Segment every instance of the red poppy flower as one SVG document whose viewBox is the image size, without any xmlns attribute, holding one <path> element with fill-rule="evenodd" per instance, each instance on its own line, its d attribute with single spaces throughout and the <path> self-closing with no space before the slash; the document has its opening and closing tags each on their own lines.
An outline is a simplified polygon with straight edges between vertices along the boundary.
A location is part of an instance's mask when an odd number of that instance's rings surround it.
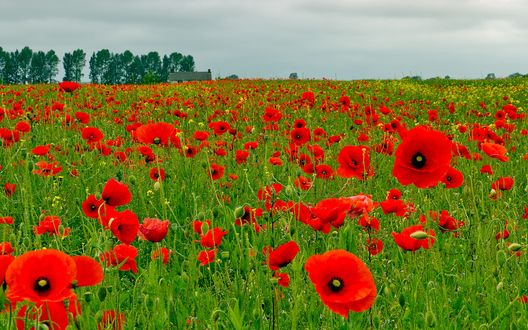
<svg viewBox="0 0 528 330">
<path fill-rule="evenodd" d="M 278 279 L 278 285 L 279 285 L 286 288 L 289 287 L 290 282 L 290 278 L 288 274 L 284 273 L 276 272 L 274 275 L 274 277 Z"/>
<path fill-rule="evenodd" d="M 337 170 L 337 174 L 341 177 L 345 178 L 349 178 L 354 177 L 361 180 L 365 179 L 368 176 L 372 176 L 373 174 L 370 170 L 370 164 L 369 147 L 363 146 L 346 146 L 341 149 L 338 155 L 337 161 L 338 159 L 339 166 Z"/>
<path fill-rule="evenodd" d="M 367 266 L 360 259 L 350 252 L 343 250 L 333 250 L 320 255 L 314 255 L 308 258 L 306 262 L 305 267 L 310 279 L 313 284 L 323 303 L 333 311 L 347 318 L 350 310 L 357 312 L 361 312 L 370 308 L 374 302 L 376 295 L 376 287 L 371 273 Z"/>
<path fill-rule="evenodd" d="M 68 326 L 70 318 L 76 319 L 79 314 L 81 309 L 80 304 L 76 296 L 74 296 L 64 301 L 54 302 L 38 302 L 33 305 L 23 305 L 18 311 L 16 317 L 16 326 L 18 330 L 26 329 L 31 325 L 38 323 L 42 326 L 50 325 L 49 329 L 56 330 L 65 330 Z M 34 327 L 30 329 L 35 329 Z"/>
<path fill-rule="evenodd" d="M 407 212 L 407 207 L 406 203 L 402 200 L 398 199 L 388 199 L 379 203 L 382 209 L 384 214 L 389 214 L 394 213 L 394 215 L 401 217 L 405 216 Z"/>
<path fill-rule="evenodd" d="M 107 205 L 114 206 L 120 206 L 128 204 L 131 200 L 132 196 L 128 188 L 125 184 L 120 182 L 113 178 L 112 178 L 107 181 L 104 187 L 102 193 L 102 198 Z"/>
<path fill-rule="evenodd" d="M 40 145 L 32 149 L 32 153 L 35 155 L 39 156 L 43 156 L 47 154 L 49 152 L 51 148 L 51 144 L 47 144 L 45 145 Z"/>
<path fill-rule="evenodd" d="M 235 155 L 236 160 L 237 164 L 247 163 L 247 158 L 248 158 L 250 154 L 247 150 L 236 150 Z"/>
<path fill-rule="evenodd" d="M 49 163 L 46 161 L 40 161 L 35 164 L 38 169 L 33 170 L 32 174 L 36 174 L 42 176 L 54 176 L 61 172 L 62 170 L 62 166 L 58 166 L 58 162 L 55 162 Z"/>
<path fill-rule="evenodd" d="M 514 184 L 514 179 L 511 177 L 501 177 L 492 184 L 492 189 L 499 190 L 507 191 L 512 189 Z"/>
<path fill-rule="evenodd" d="M 92 194 L 91 196 L 90 194 L 82 204 L 82 208 L 83 212 L 87 217 L 96 219 L 99 218 L 101 212 L 103 214 L 105 213 L 104 209 L 101 209 L 101 205 L 105 205 L 104 200 L 100 199 L 98 199 Z"/>
<path fill-rule="evenodd" d="M 129 244 L 134 241 L 138 234 L 139 225 L 139 221 L 136 214 L 130 210 L 126 210 L 122 212 L 112 211 L 112 213 L 107 212 L 106 216 L 109 217 L 108 226 L 116 238 L 122 243 Z"/>
<path fill-rule="evenodd" d="M 309 107 L 313 107 L 315 102 L 315 95 L 313 91 L 306 91 L 308 92 L 303 92 L 301 96 L 301 101 L 302 99 L 303 104 Z"/>
<path fill-rule="evenodd" d="M 0 128 L 0 137 L 2 140 L 2 144 L 7 147 L 11 146 L 12 145 L 16 142 L 20 141 L 20 134 L 18 131 L 14 130 L 13 131 L 6 128 Z"/>
<path fill-rule="evenodd" d="M 149 172 L 149 176 L 152 180 L 157 181 L 164 181 L 165 179 L 165 171 L 163 168 L 159 168 L 155 167 L 153 168 L 151 168 Z"/>
<path fill-rule="evenodd" d="M 27 133 L 31 131 L 31 127 L 29 123 L 25 121 L 20 121 L 22 122 L 18 122 L 15 126 L 15 130 L 22 133 Z"/>
<path fill-rule="evenodd" d="M 210 250 L 200 251 L 198 255 L 197 256 L 198 261 L 200 261 L 200 265 L 204 266 L 214 261 L 216 257 L 216 253 L 219 251 L 216 249 L 212 249 Z"/>
<path fill-rule="evenodd" d="M 303 176 L 299 176 L 294 182 L 294 185 L 298 188 L 302 190 L 306 190 L 310 189 L 312 185 L 312 181 L 309 179 Z"/>
<path fill-rule="evenodd" d="M 296 128 L 302 128 L 307 126 L 307 124 L 305 120 L 301 118 L 300 119 L 296 119 L 293 124 L 293 127 Z"/>
<path fill-rule="evenodd" d="M 423 225 L 414 225 L 403 229 L 401 233 L 392 232 L 395 243 L 403 249 L 409 251 L 415 251 L 421 248 L 428 249 L 434 245 L 435 239 L 434 240 L 435 235 L 434 231 L 430 230 L 427 232 L 424 231 Z"/>
<path fill-rule="evenodd" d="M 154 218 L 145 218 L 142 223 L 139 227 L 139 232 L 138 232 L 140 239 L 147 240 L 151 242 L 159 242 L 163 240 L 167 235 L 170 222 L 167 220 L 162 220 Z"/>
<path fill-rule="evenodd" d="M 334 172 L 331 166 L 324 164 L 320 164 L 315 167 L 316 177 L 320 179 L 329 179 L 333 177 L 334 173 Z"/>
<path fill-rule="evenodd" d="M 227 132 L 231 129 L 230 124 L 224 121 L 221 121 L 217 122 L 212 122 L 207 126 L 211 129 L 213 129 L 214 134 L 217 135 L 222 135 Z"/>
<path fill-rule="evenodd" d="M 271 247 L 264 249 L 264 253 L 267 257 L 266 263 L 271 270 L 277 270 L 286 266 L 291 263 L 300 250 L 298 244 L 294 241 L 290 241 L 279 246 L 275 249 L 272 249 Z"/>
<path fill-rule="evenodd" d="M 76 265 L 74 259 L 62 252 L 52 249 L 47 249 L 28 252 L 16 258 L 9 267 L 6 274 L 6 281 L 8 286 L 8 290 L 6 296 L 12 302 L 27 300 L 35 302 L 57 302 L 65 300 L 75 295 L 72 289 L 72 284 L 76 280 L 77 274 Z"/>
<path fill-rule="evenodd" d="M 278 166 L 282 166 L 283 164 L 282 160 L 278 157 L 270 157 L 269 160 L 268 160 L 271 165 Z"/>
<path fill-rule="evenodd" d="M 212 164 L 210 169 L 209 174 L 212 180 L 217 180 L 223 177 L 225 170 L 225 168 L 224 167 L 217 164 Z"/>
<path fill-rule="evenodd" d="M 4 192 L 7 197 L 11 197 L 16 191 L 17 185 L 13 183 L 5 183 L 4 186 Z"/>
<path fill-rule="evenodd" d="M 77 111 L 74 115 L 78 122 L 82 123 L 83 124 L 89 124 L 90 120 L 90 116 L 89 114 L 85 112 Z"/>
<path fill-rule="evenodd" d="M 9 266 L 15 258 L 14 256 L 8 255 L 0 255 L 0 286 L 2 286 L 4 284 L 6 272 Z"/>
<path fill-rule="evenodd" d="M 137 273 L 137 269 L 136 258 L 138 254 L 137 249 L 133 246 L 125 244 L 119 244 L 113 248 L 113 250 L 105 252 L 99 256 L 100 260 L 106 262 L 107 266 L 111 265 L 116 266 L 122 264 L 119 270 L 126 271 L 132 271 L 133 273 Z"/>
<path fill-rule="evenodd" d="M 282 113 L 278 110 L 272 107 L 267 107 L 264 114 L 261 118 L 266 122 L 278 122 L 282 117 Z"/>
<path fill-rule="evenodd" d="M 310 131 L 309 129 L 305 127 L 300 127 L 302 128 L 294 128 L 291 132 L 290 134 L 292 142 L 296 145 L 299 146 L 303 145 L 309 141 L 310 141 Z"/>
<path fill-rule="evenodd" d="M 102 318 L 98 324 L 98 330 L 112 329 L 113 330 L 123 330 L 126 321 L 125 314 L 114 310 L 105 310 L 102 314 Z"/>
<path fill-rule="evenodd" d="M 93 127 L 87 127 L 82 130 L 82 138 L 89 144 L 93 144 L 103 140 L 104 136 L 102 132 L 97 128 Z"/>
<path fill-rule="evenodd" d="M 373 256 L 379 254 L 383 249 L 383 243 L 380 239 L 374 238 L 369 238 L 368 240 L 367 238 L 366 245 L 367 249 L 369 252 L 369 254 Z"/>
<path fill-rule="evenodd" d="M 59 89 L 65 92 L 71 93 L 81 87 L 81 86 L 79 83 L 71 81 L 62 81 L 64 82 L 59 82 Z"/>
<path fill-rule="evenodd" d="M 70 228 L 63 228 L 61 233 L 60 228 L 62 224 L 62 220 L 57 216 L 47 216 L 39 222 L 38 226 L 33 226 L 33 230 L 36 235 L 41 235 L 47 233 L 51 236 L 52 235 L 57 235 L 61 237 L 65 237 L 69 235 Z"/>
<path fill-rule="evenodd" d="M 480 173 L 485 174 L 493 175 L 493 171 L 491 165 L 483 165 L 480 170 Z"/>
<path fill-rule="evenodd" d="M 380 225 L 379 221 L 377 218 L 371 217 L 367 214 L 365 214 L 365 215 L 359 218 L 358 221 L 358 225 L 359 225 L 369 231 L 371 230 L 378 231 L 379 231 Z"/>
<path fill-rule="evenodd" d="M 447 172 L 445 176 L 442 180 L 442 182 L 445 186 L 447 188 L 457 188 L 461 186 L 463 184 L 464 180 L 464 175 L 458 170 L 452 167 L 450 167 Z"/>
<path fill-rule="evenodd" d="M 451 141 L 442 133 L 423 126 L 417 126 L 407 132 L 404 138 L 398 147 L 395 153 L 396 158 L 392 172 L 401 184 L 406 185 L 413 184 L 420 188 L 435 187 L 437 183 L 443 179 L 449 169 L 452 156 L 451 147 Z"/>
<path fill-rule="evenodd" d="M 402 194 L 400 190 L 396 189 L 392 189 L 387 192 L 386 200 L 397 200 L 401 198 Z"/>
<path fill-rule="evenodd" d="M 9 255 L 13 253 L 14 251 L 14 250 L 10 242 L 0 242 L 0 255 Z"/>
<path fill-rule="evenodd" d="M 198 234 L 202 234 L 204 230 L 204 226 L 206 226 L 206 230 L 207 229 L 211 227 L 211 221 L 209 220 L 199 221 L 201 220 L 196 220 L 192 222 L 193 227 L 193 231 Z"/>
<path fill-rule="evenodd" d="M 228 232 L 227 230 L 225 231 L 220 228 L 216 227 L 209 230 L 204 234 L 201 234 L 201 237 L 200 242 L 201 246 L 210 248 L 219 246 L 221 244 L 223 236 L 225 236 Z"/>
<path fill-rule="evenodd" d="M 437 213 L 431 212 L 431 216 L 435 222 L 436 221 L 442 232 L 450 231 L 454 231 L 458 229 L 463 226 L 464 226 L 464 222 L 460 221 L 457 220 L 452 217 L 447 210 L 442 210 L 439 217 L 438 217 Z"/>
<path fill-rule="evenodd" d="M 195 131 L 193 135 L 194 138 L 199 141 L 203 141 L 207 140 L 210 134 L 209 132 L 203 131 Z"/>
<path fill-rule="evenodd" d="M 507 151 L 507 149 L 503 146 L 495 143 L 491 143 L 487 142 L 485 143 L 481 143 L 480 145 L 480 149 L 489 156 L 489 157 L 498 159 L 503 162 L 507 162 L 510 158 L 505 155 Z"/>
<path fill-rule="evenodd" d="M 173 125 L 163 122 L 154 123 L 143 125 L 136 129 L 135 135 L 138 140 L 143 143 L 148 144 L 152 144 L 164 146 L 168 146 L 171 137 L 176 130 Z"/>
<path fill-rule="evenodd" d="M 172 250 L 170 250 L 164 247 L 161 247 L 153 252 L 151 256 L 152 261 L 153 260 L 156 260 L 161 257 L 162 261 L 162 262 L 165 266 L 168 262 L 170 254 L 172 254 Z"/>
<path fill-rule="evenodd" d="M 13 221 L 13 217 L 9 216 L 5 217 L 0 217 L 0 224 L 6 224 L 10 225 L 14 223 Z"/>
</svg>

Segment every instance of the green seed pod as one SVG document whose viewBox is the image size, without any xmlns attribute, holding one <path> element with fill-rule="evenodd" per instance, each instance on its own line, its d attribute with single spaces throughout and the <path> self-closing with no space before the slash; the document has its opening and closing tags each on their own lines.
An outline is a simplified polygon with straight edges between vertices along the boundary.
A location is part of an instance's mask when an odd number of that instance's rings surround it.
<svg viewBox="0 0 528 330">
<path fill-rule="evenodd" d="M 417 239 L 419 240 L 424 239 L 428 237 L 428 234 L 426 232 L 419 230 L 417 231 L 416 231 L 411 234 L 410 235 L 411 238 Z"/>
<path fill-rule="evenodd" d="M 106 288 L 102 287 L 100 287 L 97 294 L 99 301 L 102 302 L 105 300 L 107 293 L 107 292 Z"/>
<path fill-rule="evenodd" d="M 404 307 L 405 305 L 405 298 L 403 294 L 400 294 L 399 299 L 399 303 L 401 307 Z"/>
<path fill-rule="evenodd" d="M 241 218 L 245 213 L 244 206 L 238 206 L 234 211 L 234 215 L 235 219 Z"/>
<path fill-rule="evenodd" d="M 425 316 L 426 323 L 428 327 L 433 328 L 436 326 L 436 319 L 435 315 L 432 311 L 428 311 Z"/>
<path fill-rule="evenodd" d="M 505 264 L 507 260 L 507 256 L 505 251 L 501 250 L 498 250 L 496 254 L 496 260 L 499 266 L 501 266 Z"/>
<path fill-rule="evenodd" d="M 518 243 L 513 243 L 508 246 L 508 249 L 513 252 L 519 251 L 522 247 L 522 245 Z"/>
</svg>

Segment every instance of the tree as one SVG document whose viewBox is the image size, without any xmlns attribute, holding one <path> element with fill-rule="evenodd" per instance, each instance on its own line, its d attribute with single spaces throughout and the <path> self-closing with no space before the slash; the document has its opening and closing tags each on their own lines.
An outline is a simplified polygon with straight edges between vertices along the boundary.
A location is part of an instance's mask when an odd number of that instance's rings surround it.
<svg viewBox="0 0 528 330">
<path fill-rule="evenodd" d="M 108 73 L 109 69 L 110 62 L 112 55 L 108 49 L 102 49 L 92 55 L 89 62 L 90 72 L 89 76 L 93 84 L 94 83 L 111 83 L 107 81 L 110 80 L 110 74 Z"/>
<path fill-rule="evenodd" d="M 162 67 L 161 59 L 157 51 L 153 51 L 141 56 L 141 60 L 143 64 L 144 70 L 144 74 L 143 78 L 148 77 L 148 81 L 143 83 L 153 83 L 161 81 Z"/>
<path fill-rule="evenodd" d="M 298 74 L 294 72 L 295 73 L 290 73 L 289 78 L 289 79 L 293 80 L 297 80 L 298 78 Z"/>
<path fill-rule="evenodd" d="M 30 72 L 29 74 L 31 83 L 43 83 L 47 82 L 46 69 L 46 54 L 42 51 L 33 52 L 31 61 Z"/>
<path fill-rule="evenodd" d="M 193 57 L 190 55 L 186 55 L 185 57 L 184 55 L 180 62 L 180 70 L 178 71 L 185 72 L 194 72 L 195 68 L 195 65 Z"/>
<path fill-rule="evenodd" d="M 54 50 L 51 50 L 46 53 L 46 57 L 44 73 L 45 81 L 49 83 L 53 82 L 55 77 L 58 73 L 58 69 L 59 59 Z"/>
<path fill-rule="evenodd" d="M 488 73 L 485 79 L 496 79 L 496 77 L 494 73 Z"/>
<path fill-rule="evenodd" d="M 181 62 L 183 58 L 183 56 L 181 53 L 177 52 L 174 52 L 169 55 L 169 72 L 178 72 L 181 66 Z"/>
<path fill-rule="evenodd" d="M 86 63 L 86 53 L 81 49 L 77 49 L 70 53 L 66 53 L 63 58 L 63 64 L 65 71 L 65 75 L 63 79 L 65 81 L 73 81 L 80 82 L 82 78 L 83 74 L 82 72 Z"/>
<path fill-rule="evenodd" d="M 4 72 L 6 64 L 6 60 L 7 53 L 5 52 L 4 51 L 2 47 L 0 47 L 0 83 L 3 83 L 4 81 Z"/>
<path fill-rule="evenodd" d="M 513 73 L 508 76 L 508 78 L 521 78 L 524 76 L 521 73 L 517 72 L 515 73 Z"/>
<path fill-rule="evenodd" d="M 28 83 L 30 80 L 30 73 L 31 61 L 33 53 L 33 51 L 27 46 L 22 49 L 18 55 L 18 68 L 19 82 L 22 83 Z"/>
<path fill-rule="evenodd" d="M 133 83 L 132 78 L 133 74 L 132 73 L 132 64 L 134 60 L 134 56 L 132 52 L 128 50 L 127 50 L 120 54 L 121 70 L 123 70 L 119 73 L 120 75 L 120 83 L 126 84 L 130 84 Z"/>
<path fill-rule="evenodd" d="M 63 57 L 63 66 L 65 73 L 64 78 L 63 76 L 63 81 L 73 81 L 73 63 L 72 54 L 70 53 L 65 53 Z"/>
<path fill-rule="evenodd" d="M 92 83 L 99 83 L 99 74 L 98 69 L 96 66 L 96 56 L 95 52 L 93 52 L 91 58 L 90 56 L 89 65 L 89 77 Z"/>
<path fill-rule="evenodd" d="M 3 79 L 5 83 L 12 84 L 19 84 L 21 81 L 18 68 L 19 52 L 17 49 L 15 52 L 6 53 L 5 60 L 4 75 Z"/>
<path fill-rule="evenodd" d="M 133 60 L 130 66 L 130 77 L 129 75 L 130 83 L 134 84 L 139 83 L 142 81 L 145 71 L 143 64 L 140 57 L 136 55 Z"/>
</svg>

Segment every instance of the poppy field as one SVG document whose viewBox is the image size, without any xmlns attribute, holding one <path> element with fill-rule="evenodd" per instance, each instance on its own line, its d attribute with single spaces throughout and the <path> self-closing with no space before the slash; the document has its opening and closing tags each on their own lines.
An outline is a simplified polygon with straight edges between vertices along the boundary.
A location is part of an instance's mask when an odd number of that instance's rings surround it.
<svg viewBox="0 0 528 330">
<path fill-rule="evenodd" d="M 273 81 L 250 80 L 148 85 L 101 85 L 72 83 L 0 86 L 0 301 L 3 307 L 0 322 L 7 329 L 180 329 L 484 329 L 525 328 L 528 323 L 528 119 L 524 116 L 528 102 L 528 80 L 517 79 L 459 81 L 440 79 L 427 81 Z"/>
</svg>

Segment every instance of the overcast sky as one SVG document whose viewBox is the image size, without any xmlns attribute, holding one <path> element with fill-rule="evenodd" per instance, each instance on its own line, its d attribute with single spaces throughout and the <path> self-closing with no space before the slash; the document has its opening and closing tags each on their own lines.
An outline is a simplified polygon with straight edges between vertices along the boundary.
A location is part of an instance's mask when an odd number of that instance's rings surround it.
<svg viewBox="0 0 528 330">
<path fill-rule="evenodd" d="M 105 48 L 113 52 L 131 51 L 135 54 L 144 54 L 154 50 L 162 55 L 177 51 L 194 57 L 197 71 L 213 70 L 213 77 L 235 74 L 244 78 L 260 78 L 286 77 L 293 71 L 306 78 L 356 79 L 367 78 L 400 78 L 407 75 L 419 75 L 425 78 L 449 75 L 454 78 L 482 78 L 492 71 L 498 76 L 506 76 L 515 72 L 528 73 L 528 1 L 522 0 L 257 0 L 81 0 L 0 0 L 0 46 L 9 51 L 28 46 L 34 50 L 55 50 L 61 59 L 63 54 L 78 48 L 84 49 L 90 58 L 92 52 Z"/>
</svg>

